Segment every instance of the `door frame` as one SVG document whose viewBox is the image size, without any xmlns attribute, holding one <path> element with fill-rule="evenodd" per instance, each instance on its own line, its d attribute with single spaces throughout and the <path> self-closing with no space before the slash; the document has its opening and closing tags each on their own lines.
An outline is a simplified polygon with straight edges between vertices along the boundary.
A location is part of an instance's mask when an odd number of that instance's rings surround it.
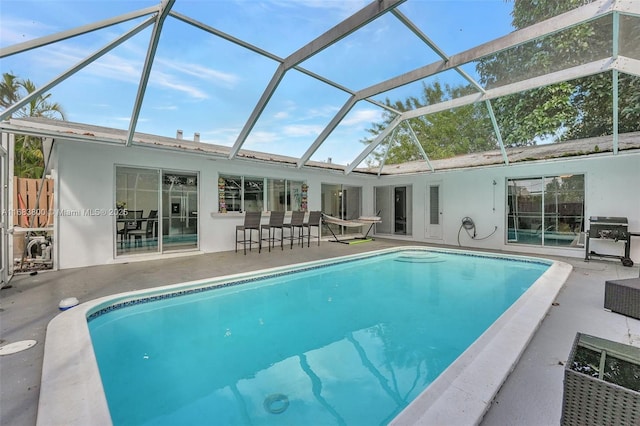
<svg viewBox="0 0 640 426">
<path fill-rule="evenodd" d="M 14 146 L 14 135 L 3 132 L 0 148 L 0 183 L 1 187 L 0 198 L 0 207 L 3 213 L 0 219 L 0 288 L 7 286 L 11 277 L 12 272 L 10 268 L 12 256 L 10 256 L 10 250 L 13 250 L 13 245 L 9 243 L 12 239 L 12 235 L 9 231 L 10 221 L 10 217 L 9 212 L 11 211 L 9 203 L 10 195 L 9 188 L 13 188 L 12 181 L 10 176 L 13 172 L 13 167 L 10 166 L 13 156 L 10 152 L 10 146 Z"/>
</svg>

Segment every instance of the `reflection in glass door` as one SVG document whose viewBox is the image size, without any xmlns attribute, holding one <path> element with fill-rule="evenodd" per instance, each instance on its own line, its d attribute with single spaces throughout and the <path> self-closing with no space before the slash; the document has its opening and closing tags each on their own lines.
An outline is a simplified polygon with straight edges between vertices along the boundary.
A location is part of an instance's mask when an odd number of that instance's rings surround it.
<svg viewBox="0 0 640 426">
<path fill-rule="evenodd" d="M 394 190 L 394 233 L 407 235 L 407 213 L 406 200 L 407 198 L 406 187 L 395 187 Z"/>
<path fill-rule="evenodd" d="M 158 243 L 158 225 L 157 221 L 159 198 L 158 194 L 159 182 L 159 171 L 155 169 L 149 169 L 117 166 L 116 171 L 116 208 L 119 213 L 116 217 L 115 238 L 116 255 L 156 252 L 159 250 Z"/>
<path fill-rule="evenodd" d="M 412 186 L 378 186 L 374 188 L 375 194 L 375 207 L 376 215 L 382 218 L 382 222 L 376 225 L 376 233 L 385 233 L 395 235 L 411 235 L 412 231 Z"/>
<path fill-rule="evenodd" d="M 362 194 L 362 188 L 336 184 L 323 184 L 321 186 L 321 208 L 324 213 L 338 218 L 347 220 L 356 219 L 361 216 Z M 334 232 L 341 235 L 359 233 L 363 232 L 360 227 L 332 226 L 332 230 L 334 228 Z"/>
<path fill-rule="evenodd" d="M 392 186 L 379 186 L 374 188 L 375 196 L 375 206 L 374 208 L 378 216 L 382 219 L 381 223 L 376 224 L 376 233 L 385 234 L 392 234 L 392 222 L 393 212 L 391 206 L 391 194 Z"/>
<path fill-rule="evenodd" d="M 196 173 L 191 173 L 167 171 L 162 172 L 162 241 L 163 251 L 167 251 L 187 249 L 193 249 L 198 247 L 198 177 Z"/>
</svg>

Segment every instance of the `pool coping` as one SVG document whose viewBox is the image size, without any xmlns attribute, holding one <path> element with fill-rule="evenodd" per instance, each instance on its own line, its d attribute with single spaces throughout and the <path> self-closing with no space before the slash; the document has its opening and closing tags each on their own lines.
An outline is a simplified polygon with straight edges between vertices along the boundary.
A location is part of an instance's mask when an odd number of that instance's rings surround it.
<svg viewBox="0 0 640 426">
<path fill-rule="evenodd" d="M 37 419 L 37 425 L 77 425 L 96 424 L 107 425 L 112 423 L 89 333 L 87 317 L 107 306 L 146 296 L 155 296 L 180 290 L 223 285 L 227 283 L 265 275 L 368 257 L 396 251 L 413 250 L 459 253 L 473 253 L 479 256 L 541 261 L 550 264 L 549 269 L 421 394 L 391 422 L 396 425 L 423 424 L 478 424 L 488 409 L 494 396 L 517 362 L 572 270 L 571 265 L 538 257 L 511 255 L 419 246 L 404 246 L 370 252 L 267 269 L 111 295 L 83 303 L 56 316 L 47 327 Z"/>
</svg>

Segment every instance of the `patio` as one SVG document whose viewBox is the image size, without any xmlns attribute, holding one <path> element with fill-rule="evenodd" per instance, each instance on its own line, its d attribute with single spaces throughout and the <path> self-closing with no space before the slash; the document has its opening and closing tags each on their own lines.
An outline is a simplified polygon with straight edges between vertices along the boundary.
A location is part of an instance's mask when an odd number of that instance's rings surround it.
<svg viewBox="0 0 640 426">
<path fill-rule="evenodd" d="M 416 245 L 418 243 L 377 239 L 367 244 L 346 245 L 323 242 L 320 247 L 313 245 L 309 248 L 258 253 L 256 249 L 245 256 L 240 253 L 225 252 L 169 258 L 161 260 L 97 266 L 13 277 L 10 288 L 3 289 L 0 294 L 0 328 L 2 344 L 29 339 L 38 341 L 37 346 L 22 352 L 0 357 L 0 425 L 34 425 L 36 421 L 45 334 L 48 322 L 59 313 L 58 304 L 65 297 L 76 297 L 82 302 L 115 293 L 204 278 L 368 251 L 406 244 Z M 520 361 L 498 394 L 482 425 L 545 425 L 558 424 L 561 412 L 563 367 L 577 331 L 640 346 L 640 321 L 603 310 L 604 280 L 638 277 L 638 265 L 631 268 L 623 267 L 620 262 L 594 259 L 587 263 L 577 258 L 553 258 L 573 265 L 574 269 L 565 286 L 524 353 Z"/>
</svg>

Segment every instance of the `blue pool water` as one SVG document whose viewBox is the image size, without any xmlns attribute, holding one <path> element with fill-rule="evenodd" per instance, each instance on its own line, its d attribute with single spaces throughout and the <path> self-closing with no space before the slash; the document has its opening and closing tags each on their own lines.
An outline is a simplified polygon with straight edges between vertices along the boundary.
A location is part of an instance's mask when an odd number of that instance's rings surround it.
<svg viewBox="0 0 640 426">
<path fill-rule="evenodd" d="M 115 425 L 164 425 L 191 424 L 247 425 L 300 424 L 370 425 L 387 424 L 489 327 L 550 265 L 543 262 L 512 260 L 442 252 L 411 250 L 384 254 L 299 271 L 185 295 L 106 309 L 90 316 L 89 327 L 112 419 Z"/>
</svg>

